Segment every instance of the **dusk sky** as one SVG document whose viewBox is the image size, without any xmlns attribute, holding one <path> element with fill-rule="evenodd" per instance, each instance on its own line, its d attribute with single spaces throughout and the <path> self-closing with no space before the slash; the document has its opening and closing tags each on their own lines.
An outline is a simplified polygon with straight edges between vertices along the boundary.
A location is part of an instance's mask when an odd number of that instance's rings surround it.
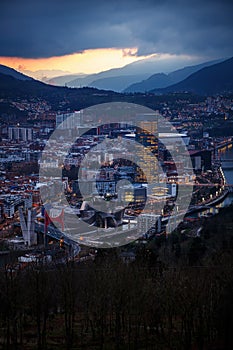
<svg viewBox="0 0 233 350">
<path fill-rule="evenodd" d="M 198 57 L 205 60 L 232 56 L 233 20 L 232 22 L 233 1 L 206 0 L 188 1 L 183 0 L 177 1 L 168 0 L 140 1 L 118 1 L 48 0 L 35 1 L 31 0 L 2 0 L 0 7 L 0 63 L 11 66 L 20 70 L 59 69 L 68 72 L 80 72 L 91 73 L 114 67 L 122 66 L 153 54 L 159 54 L 158 58 L 165 57 L 181 57 L 185 55 L 191 59 Z"/>
</svg>

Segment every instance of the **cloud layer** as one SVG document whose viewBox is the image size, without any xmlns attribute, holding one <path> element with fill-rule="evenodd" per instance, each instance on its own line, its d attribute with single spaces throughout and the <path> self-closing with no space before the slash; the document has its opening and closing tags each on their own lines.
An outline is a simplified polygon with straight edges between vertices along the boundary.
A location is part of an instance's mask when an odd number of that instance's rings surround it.
<svg viewBox="0 0 233 350">
<path fill-rule="evenodd" d="M 183 0 L 174 1 L 170 0 L 144 0 L 120 1 L 105 0 L 101 1 L 83 0 L 42 0 L 38 1 L 26 0 L 2 0 L 0 7 L 0 56 L 14 56 L 31 58 L 57 56 L 73 53 L 89 49 L 115 47 L 121 48 L 128 47 L 138 47 L 138 54 L 143 55 L 157 52 L 164 53 L 222 57 L 232 55 L 233 20 L 232 22 L 233 1 L 210 0 L 190 2 Z"/>
</svg>

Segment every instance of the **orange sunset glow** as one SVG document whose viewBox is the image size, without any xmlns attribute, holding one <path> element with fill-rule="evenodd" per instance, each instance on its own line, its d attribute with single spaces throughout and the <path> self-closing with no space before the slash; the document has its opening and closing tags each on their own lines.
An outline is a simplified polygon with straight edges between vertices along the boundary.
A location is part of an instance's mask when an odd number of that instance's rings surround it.
<svg viewBox="0 0 233 350">
<path fill-rule="evenodd" d="M 47 58 L 33 58 L 5 57 L 0 57 L 1 64 L 6 65 L 22 72 L 27 71 L 32 71 L 31 75 L 33 76 L 33 72 L 40 70 L 61 70 L 67 73 L 83 73 L 90 74 L 113 68 L 117 68 L 144 58 L 149 56 L 137 56 L 137 48 L 126 48 L 122 49 L 112 48 L 108 49 L 98 49 L 86 50 L 82 52 L 63 56 L 59 56 Z"/>
</svg>

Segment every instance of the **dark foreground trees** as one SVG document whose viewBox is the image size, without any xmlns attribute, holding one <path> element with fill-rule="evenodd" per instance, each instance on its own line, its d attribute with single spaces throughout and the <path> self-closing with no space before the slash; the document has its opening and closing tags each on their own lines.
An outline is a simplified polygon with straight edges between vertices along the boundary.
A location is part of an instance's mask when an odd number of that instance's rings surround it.
<svg viewBox="0 0 233 350">
<path fill-rule="evenodd" d="M 125 264 L 115 258 L 112 261 L 104 258 L 97 263 L 77 264 L 70 262 L 61 266 L 30 266 L 25 269 L 18 271 L 8 268 L 0 272 L 0 345 L 1 349 L 131 349 L 212 349 L 233 349 L 232 335 L 233 325 L 233 285 L 232 260 L 228 255 L 226 260 L 222 259 L 222 265 L 210 265 L 206 267 L 161 268 L 144 266 L 140 260 L 140 265 L 136 263 Z"/>
</svg>

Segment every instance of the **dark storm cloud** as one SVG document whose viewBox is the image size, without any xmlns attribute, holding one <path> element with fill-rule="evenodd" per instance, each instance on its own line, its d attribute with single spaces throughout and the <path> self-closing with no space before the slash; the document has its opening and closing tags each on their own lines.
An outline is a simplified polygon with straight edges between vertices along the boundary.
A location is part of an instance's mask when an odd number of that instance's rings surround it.
<svg viewBox="0 0 233 350">
<path fill-rule="evenodd" d="M 130 47 L 137 46 L 140 54 L 147 54 L 157 52 L 163 53 L 222 56 L 231 55 L 232 51 L 233 23 L 232 19 L 233 1 L 204 0 L 190 1 L 179 0 L 149 1 L 117 1 L 63 0 L 42 0 L 38 1 L 26 0 L 14 0 L 10 1 L 2 0 L 0 7 L 0 56 L 47 57 L 73 53 L 87 49 L 96 48 L 119 47 Z"/>
</svg>

